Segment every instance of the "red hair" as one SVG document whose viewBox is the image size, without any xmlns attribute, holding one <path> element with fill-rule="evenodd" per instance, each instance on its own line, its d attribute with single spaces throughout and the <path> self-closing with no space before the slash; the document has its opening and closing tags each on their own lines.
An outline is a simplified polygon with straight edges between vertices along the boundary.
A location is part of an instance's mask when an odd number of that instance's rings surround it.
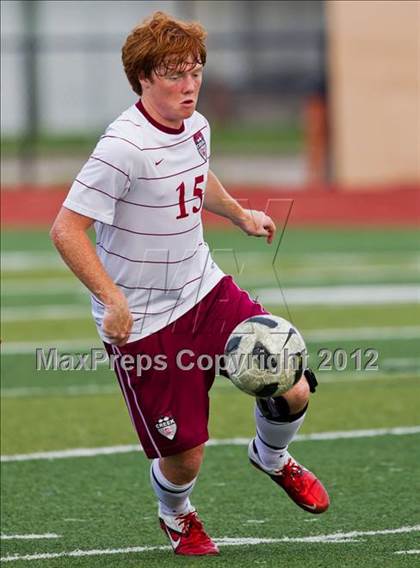
<svg viewBox="0 0 420 568">
<path fill-rule="evenodd" d="M 150 79 L 153 72 L 164 74 L 173 70 L 184 70 L 199 64 L 204 65 L 206 61 L 206 54 L 205 39 L 207 34 L 203 26 L 197 22 L 185 22 L 174 18 L 163 12 L 158 11 L 133 29 L 128 36 L 122 49 L 122 59 L 125 72 L 134 92 L 141 96 L 142 90 L 138 75 L 143 71 L 145 78 Z"/>
</svg>

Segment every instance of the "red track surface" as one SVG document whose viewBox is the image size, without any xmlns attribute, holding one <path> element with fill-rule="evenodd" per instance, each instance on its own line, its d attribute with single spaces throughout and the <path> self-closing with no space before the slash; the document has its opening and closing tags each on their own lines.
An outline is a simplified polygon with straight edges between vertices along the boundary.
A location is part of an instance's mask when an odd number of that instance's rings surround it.
<svg viewBox="0 0 420 568">
<path fill-rule="evenodd" d="M 319 190 L 271 189 L 260 187 L 230 187 L 229 192 L 249 208 L 266 210 L 280 223 L 285 220 L 290 209 L 289 225 L 356 226 L 372 226 L 377 225 L 400 226 L 420 226 L 420 188 L 394 188 L 381 191 L 365 190 L 346 192 L 331 189 Z M 51 225 L 66 195 L 67 188 L 58 187 L 41 189 L 24 187 L 2 190 L 1 195 L 2 200 L 1 217 L 2 226 L 11 228 L 46 227 Z M 204 213 L 206 226 L 220 226 L 227 224 L 225 220 L 212 214 Z"/>
</svg>

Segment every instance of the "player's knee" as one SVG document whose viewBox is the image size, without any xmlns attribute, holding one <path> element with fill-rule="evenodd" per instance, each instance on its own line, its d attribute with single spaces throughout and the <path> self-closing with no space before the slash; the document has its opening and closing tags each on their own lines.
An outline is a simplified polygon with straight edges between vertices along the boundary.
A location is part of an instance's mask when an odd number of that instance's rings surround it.
<svg viewBox="0 0 420 568">
<path fill-rule="evenodd" d="M 201 445 L 176 455 L 161 458 L 160 466 L 163 473 L 168 480 L 176 484 L 183 484 L 188 483 L 194 479 L 198 475 L 204 455 L 204 444 Z"/>
<path fill-rule="evenodd" d="M 309 384 L 303 374 L 301 379 L 290 389 L 281 396 L 287 401 L 289 408 L 290 414 L 294 415 L 302 411 L 308 405 L 310 393 L 310 388 Z"/>
<path fill-rule="evenodd" d="M 182 476 L 185 481 L 182 483 L 187 483 L 195 478 L 198 474 L 202 463 L 204 451 L 204 445 L 202 445 L 182 453 L 178 455 L 177 465 L 179 472 L 180 476 Z"/>
</svg>

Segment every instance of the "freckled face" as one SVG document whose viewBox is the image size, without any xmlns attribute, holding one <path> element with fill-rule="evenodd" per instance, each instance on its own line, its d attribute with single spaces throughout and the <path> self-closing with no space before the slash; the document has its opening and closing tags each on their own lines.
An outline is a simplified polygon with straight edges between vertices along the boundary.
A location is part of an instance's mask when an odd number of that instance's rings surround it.
<svg viewBox="0 0 420 568">
<path fill-rule="evenodd" d="M 199 93 L 202 81 L 203 65 L 192 63 L 186 70 L 171 70 L 163 74 L 157 73 L 154 71 L 150 79 L 140 78 L 142 89 L 142 95 L 141 99 L 145 108 L 153 118 L 162 124 L 174 128 L 178 128 L 182 125 L 182 121 L 192 115 L 196 107 Z"/>
</svg>

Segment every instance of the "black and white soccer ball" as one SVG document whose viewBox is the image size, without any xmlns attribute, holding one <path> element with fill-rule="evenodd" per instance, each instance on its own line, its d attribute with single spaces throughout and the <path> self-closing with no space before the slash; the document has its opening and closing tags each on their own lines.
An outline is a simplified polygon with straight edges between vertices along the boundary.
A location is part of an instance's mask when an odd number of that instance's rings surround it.
<svg viewBox="0 0 420 568">
<path fill-rule="evenodd" d="M 268 398 L 278 396 L 290 389 L 300 378 L 306 366 L 307 352 L 305 342 L 299 331 L 288 321 L 280 317 L 272 315 L 258 315 L 241 322 L 231 333 L 225 345 L 225 366 L 228 376 L 235 386 L 249 395 L 261 398 Z"/>
</svg>

